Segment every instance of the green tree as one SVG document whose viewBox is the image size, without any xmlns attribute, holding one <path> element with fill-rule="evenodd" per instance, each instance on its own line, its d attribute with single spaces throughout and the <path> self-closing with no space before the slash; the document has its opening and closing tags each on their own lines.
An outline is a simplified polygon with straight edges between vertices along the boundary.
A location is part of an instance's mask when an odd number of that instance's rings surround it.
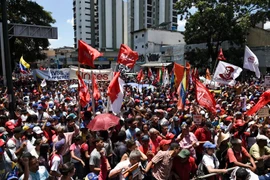
<svg viewBox="0 0 270 180">
<path fill-rule="evenodd" d="M 51 15 L 51 12 L 44 10 L 44 8 L 35 2 L 27 0 L 8 0 L 7 3 L 7 7 L 8 17 L 9 23 L 16 23 L 36 25 L 51 26 L 55 21 Z M 33 62 L 36 60 L 41 59 L 39 60 L 45 59 L 46 56 L 39 51 L 45 49 L 50 45 L 48 39 L 31 38 L 17 37 L 11 37 L 9 43 L 13 69 L 16 61 L 18 62 L 22 54 L 27 62 Z"/>
<path fill-rule="evenodd" d="M 181 0 L 175 5 L 179 11 L 181 21 L 184 17 L 187 21 L 184 32 L 186 44 L 206 43 L 207 47 L 208 59 L 204 59 L 199 63 L 206 64 L 211 63 L 209 60 L 210 56 L 213 64 L 217 57 L 220 46 L 222 42 L 227 41 L 238 46 L 242 48 L 245 42 L 248 31 L 250 27 L 254 27 L 257 23 L 262 22 L 270 18 L 270 0 Z M 193 6 L 198 10 L 192 14 L 190 10 Z M 228 50 L 228 52 L 224 53 L 228 59 L 229 52 L 233 50 Z M 239 57 L 234 57 L 234 61 L 240 61 Z M 196 60 L 190 56 L 191 62 Z M 205 54 L 202 56 L 205 57 Z M 195 62 L 196 64 L 199 62 Z"/>
</svg>

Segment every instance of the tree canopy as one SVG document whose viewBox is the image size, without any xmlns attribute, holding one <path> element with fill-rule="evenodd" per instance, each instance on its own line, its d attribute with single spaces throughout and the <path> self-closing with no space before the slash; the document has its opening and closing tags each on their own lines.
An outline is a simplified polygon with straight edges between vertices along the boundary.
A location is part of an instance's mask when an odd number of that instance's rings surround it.
<svg viewBox="0 0 270 180">
<path fill-rule="evenodd" d="M 184 34 L 186 43 L 188 44 L 207 43 L 207 49 L 208 59 L 203 59 L 200 63 L 207 64 L 210 57 L 212 58 L 212 63 L 215 62 L 220 46 L 222 42 L 227 41 L 243 47 L 250 27 L 254 27 L 257 23 L 264 22 L 268 19 L 270 19 L 270 2 L 263 0 L 182 0 L 176 3 L 176 8 L 178 9 L 180 16 L 180 20 L 186 19 L 187 21 Z M 194 13 L 190 12 L 191 8 L 195 8 L 196 12 Z M 189 55 L 191 62 L 191 65 L 195 59 L 193 59 L 191 55 Z M 234 60 L 239 60 L 239 57 Z M 205 51 L 204 56 L 205 58 Z"/>
<path fill-rule="evenodd" d="M 9 23 L 16 23 L 36 25 L 51 26 L 55 21 L 52 16 L 52 13 L 47 11 L 41 6 L 35 2 L 27 0 L 8 0 L 7 3 L 7 7 L 8 19 Z M 14 62 L 19 60 L 22 54 L 27 62 L 32 62 L 39 59 L 45 59 L 45 55 L 40 52 L 41 49 L 46 49 L 49 45 L 48 39 L 31 38 L 15 37 L 11 37 L 9 43 L 12 62 L 14 68 Z"/>
</svg>

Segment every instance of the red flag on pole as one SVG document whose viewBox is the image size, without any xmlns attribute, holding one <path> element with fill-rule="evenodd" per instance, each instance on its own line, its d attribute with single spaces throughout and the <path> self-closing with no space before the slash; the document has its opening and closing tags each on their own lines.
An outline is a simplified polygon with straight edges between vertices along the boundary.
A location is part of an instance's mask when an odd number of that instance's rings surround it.
<svg viewBox="0 0 270 180">
<path fill-rule="evenodd" d="M 255 113 L 269 102 L 270 102 L 270 89 L 268 90 L 262 94 L 259 100 L 255 106 L 253 106 L 249 111 L 248 110 L 246 114 L 249 115 L 253 115 Z"/>
<path fill-rule="evenodd" d="M 85 84 L 83 80 L 79 74 L 78 72 L 77 77 L 78 75 L 79 87 L 79 92 L 80 102 L 81 106 L 85 107 L 89 102 L 90 100 L 90 94 L 88 90 L 88 88 Z"/>
<path fill-rule="evenodd" d="M 95 67 L 94 64 L 94 60 L 99 57 L 103 55 L 103 54 L 99 52 L 99 51 L 94 48 L 93 48 L 83 41 L 81 40 L 79 40 L 78 45 L 79 43 L 78 54 L 78 59 L 79 63 L 86 65 L 87 65 L 94 68 Z"/>
<path fill-rule="evenodd" d="M 216 110 L 215 108 L 216 104 L 215 100 L 213 96 L 210 92 L 197 78 L 193 78 L 193 81 L 195 85 L 196 93 L 196 97 L 198 104 L 212 112 L 214 114 L 216 114 Z"/>
<path fill-rule="evenodd" d="M 121 44 L 120 50 L 118 55 L 118 59 L 117 63 L 122 64 L 130 68 L 133 68 L 135 64 L 139 57 L 137 52 L 136 51 L 132 51 L 132 49 L 126 45 L 125 44 Z"/>
<path fill-rule="evenodd" d="M 225 62 L 226 58 L 224 56 L 222 48 L 221 47 L 218 55 L 218 60 L 224 60 Z"/>
<path fill-rule="evenodd" d="M 96 80 L 95 74 L 94 76 L 92 73 L 92 80 L 93 92 L 93 96 L 95 100 L 96 100 L 100 99 L 101 95 L 100 94 Z"/>
<path fill-rule="evenodd" d="M 137 80 L 139 84 L 143 79 L 143 69 L 141 69 L 138 74 L 137 76 Z"/>
</svg>

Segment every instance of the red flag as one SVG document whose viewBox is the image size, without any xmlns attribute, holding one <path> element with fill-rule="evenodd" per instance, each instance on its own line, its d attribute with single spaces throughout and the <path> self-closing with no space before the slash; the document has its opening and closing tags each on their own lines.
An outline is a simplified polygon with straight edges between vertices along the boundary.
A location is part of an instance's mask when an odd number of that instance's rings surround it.
<svg viewBox="0 0 270 180">
<path fill-rule="evenodd" d="M 270 102 L 270 89 L 268 90 L 262 94 L 259 100 L 255 106 L 253 106 L 249 111 L 248 110 L 246 114 L 248 115 L 252 115 L 257 112 L 257 111 L 263 107 L 269 102 Z"/>
<path fill-rule="evenodd" d="M 141 69 L 137 76 L 137 80 L 139 84 L 143 79 L 143 69 Z"/>
<path fill-rule="evenodd" d="M 88 103 L 90 100 L 90 94 L 88 90 L 88 88 L 85 84 L 83 80 L 79 74 L 79 73 L 77 74 L 79 83 L 78 89 L 79 91 L 80 102 L 81 106 L 85 107 Z"/>
<path fill-rule="evenodd" d="M 196 93 L 196 97 L 198 104 L 212 112 L 214 114 L 216 114 L 216 110 L 215 108 L 216 104 L 215 100 L 213 96 L 210 92 L 197 78 L 193 78 L 195 85 Z"/>
<path fill-rule="evenodd" d="M 85 41 L 79 40 L 78 45 L 79 43 L 78 54 L 78 59 L 79 63 L 86 65 L 87 65 L 94 68 L 95 67 L 94 64 L 94 60 L 99 57 L 103 55 L 103 54 L 99 52 L 99 51 L 94 48 L 93 48 L 84 42 Z"/>
<path fill-rule="evenodd" d="M 221 47 L 218 55 L 218 60 L 226 60 L 226 58 L 224 57 L 222 48 Z"/>
<path fill-rule="evenodd" d="M 95 75 L 92 74 L 92 80 L 93 92 L 93 96 L 95 100 L 101 99 L 100 98 L 101 96 L 99 91 L 98 86 L 96 82 L 96 78 Z"/>
<path fill-rule="evenodd" d="M 139 57 L 137 52 L 136 51 L 132 51 L 132 49 L 130 49 L 127 45 L 123 44 L 121 44 L 120 50 L 118 55 L 118 59 L 117 63 L 122 64 L 130 68 L 133 68 L 135 64 Z"/>
<path fill-rule="evenodd" d="M 178 89 L 180 82 L 181 84 L 181 82 L 183 78 L 185 69 L 184 66 L 180 65 L 181 64 L 174 63 L 174 70 L 175 78 L 174 76 L 175 80 L 175 87 L 177 87 Z"/>
</svg>

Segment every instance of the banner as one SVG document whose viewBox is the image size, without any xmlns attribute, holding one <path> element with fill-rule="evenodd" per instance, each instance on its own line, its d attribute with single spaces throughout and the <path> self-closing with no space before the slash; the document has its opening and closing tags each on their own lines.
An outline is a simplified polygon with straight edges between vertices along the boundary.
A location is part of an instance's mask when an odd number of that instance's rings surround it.
<svg viewBox="0 0 270 180">
<path fill-rule="evenodd" d="M 36 76 L 37 77 L 41 79 L 44 79 L 48 81 L 54 81 L 65 80 L 69 80 L 70 78 L 70 69 L 68 68 L 65 68 L 61 69 L 51 69 L 43 70 L 35 69 L 33 74 L 33 75 L 36 80 Z"/>
<path fill-rule="evenodd" d="M 99 81 L 109 81 L 111 80 L 113 75 L 112 74 L 112 69 L 105 69 L 99 70 L 95 69 L 89 70 L 91 69 L 80 68 L 80 74 L 82 78 L 82 79 L 87 80 L 91 80 L 91 71 L 96 76 L 96 80 Z M 70 79 L 77 79 L 77 77 L 76 72 L 78 71 L 78 67 L 76 66 L 70 66 Z"/>
</svg>

